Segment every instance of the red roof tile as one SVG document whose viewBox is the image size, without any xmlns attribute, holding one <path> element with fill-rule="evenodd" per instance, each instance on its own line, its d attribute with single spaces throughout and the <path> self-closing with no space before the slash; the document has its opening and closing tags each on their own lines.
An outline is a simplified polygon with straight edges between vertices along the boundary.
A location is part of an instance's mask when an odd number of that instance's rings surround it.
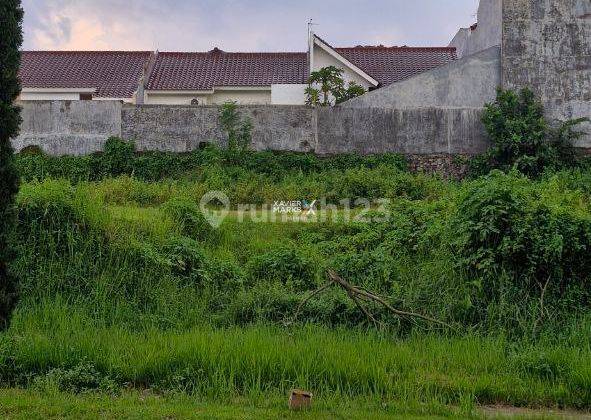
<svg viewBox="0 0 591 420">
<path fill-rule="evenodd" d="M 400 81 L 448 63 L 458 58 L 454 47 L 438 47 L 434 48 L 420 47 L 407 47 L 361 46 L 352 48 L 334 48 L 337 52 L 378 81 L 383 86 Z"/>
<path fill-rule="evenodd" d="M 306 53 L 228 53 L 216 49 L 209 52 L 186 53 L 178 52 L 167 52 L 159 53 L 150 77 L 147 88 L 151 90 L 209 90 L 216 86 L 269 86 L 273 84 L 305 84 L 308 76 L 308 62 Z"/>
<path fill-rule="evenodd" d="M 22 55 L 22 60 L 19 75 L 23 87 L 28 88 L 93 88 L 97 89 L 95 96 L 110 98 L 131 98 L 138 87 L 139 80 L 153 53 L 149 52 L 111 51 L 24 51 Z"/>
</svg>

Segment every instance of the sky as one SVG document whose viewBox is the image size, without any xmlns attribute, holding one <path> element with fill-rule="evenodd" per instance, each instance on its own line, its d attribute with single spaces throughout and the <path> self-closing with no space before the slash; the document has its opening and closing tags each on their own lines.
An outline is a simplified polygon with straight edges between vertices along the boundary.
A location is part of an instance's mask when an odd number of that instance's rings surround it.
<svg viewBox="0 0 591 420">
<path fill-rule="evenodd" d="M 413 46 L 446 46 L 460 27 L 466 27 L 476 22 L 477 0 L 169 0 L 21 0 L 25 11 L 23 48 L 27 50 L 147 50 L 174 51 L 207 51 L 216 46 L 225 51 L 305 51 L 307 47 L 307 23 L 311 18 L 315 22 L 314 31 L 332 45 L 338 47 L 362 45 Z"/>
</svg>

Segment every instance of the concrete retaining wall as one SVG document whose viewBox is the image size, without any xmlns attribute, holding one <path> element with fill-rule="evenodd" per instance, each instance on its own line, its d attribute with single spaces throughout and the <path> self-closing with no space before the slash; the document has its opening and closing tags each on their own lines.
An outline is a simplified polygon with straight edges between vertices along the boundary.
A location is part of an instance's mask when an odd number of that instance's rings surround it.
<svg viewBox="0 0 591 420">
<path fill-rule="evenodd" d="M 341 107 L 353 107 L 357 108 L 370 107 L 395 108 L 402 109 L 427 107 L 448 108 L 482 108 L 485 103 L 492 102 L 496 96 L 496 89 L 501 83 L 501 54 L 500 47 L 493 47 L 484 51 L 391 85 L 365 94 L 342 104 Z"/>
<path fill-rule="evenodd" d="M 531 87 L 542 98 L 550 117 L 561 119 L 584 117 L 591 117 L 591 0 L 503 0 L 503 47 L 502 72 L 503 86 L 507 88 Z M 591 134 L 580 142 L 579 147 L 591 148 Z M 587 131 L 591 133 L 591 125 L 587 125 Z"/>
<path fill-rule="evenodd" d="M 145 106 L 125 106 L 122 111 L 122 137 L 135 140 L 138 150 L 163 150 L 181 152 L 194 150 L 203 142 L 215 142 L 225 146 L 226 140 L 218 122 L 219 108 L 215 106 L 186 107 L 180 106 Z M 314 150 L 316 142 L 315 131 L 315 109 L 302 106 L 253 106 L 239 106 L 239 112 L 253 121 L 253 148 L 257 150 L 288 150 L 304 152 Z"/>
<path fill-rule="evenodd" d="M 334 154 L 348 152 L 354 152 L 362 154 L 374 154 L 388 152 L 408 154 L 474 154 L 484 152 L 488 145 L 483 126 L 480 120 L 482 110 L 475 109 L 440 109 L 432 108 L 399 110 L 374 108 L 332 108 L 334 109 L 318 109 L 318 146 L 316 150 L 318 154 Z"/>
<path fill-rule="evenodd" d="M 401 110 L 370 108 L 314 108 L 303 106 L 241 106 L 239 112 L 253 121 L 253 148 L 257 150 L 276 150 L 333 154 L 354 152 L 364 154 L 391 152 L 414 154 L 472 154 L 484 151 L 487 143 L 481 122 L 479 109 L 458 109 L 430 108 Z M 101 150 L 108 136 L 121 136 L 125 139 L 134 140 L 139 151 L 156 150 L 180 152 L 194 150 L 203 142 L 212 142 L 224 145 L 226 140 L 218 122 L 219 108 L 206 106 L 161 106 L 149 105 L 133 106 L 110 102 L 79 102 L 58 101 L 54 102 L 23 102 L 23 123 L 20 136 L 13 142 L 17 151 L 29 145 L 39 145 L 48 153 L 56 155 L 66 154 L 79 155 Z"/>
<path fill-rule="evenodd" d="M 35 145 L 41 146 L 48 153 L 58 155 L 68 154 L 73 155 L 82 155 L 102 150 L 105 140 L 112 136 L 121 136 L 121 114 L 122 104 L 114 101 L 30 101 L 20 103 L 22 110 L 22 122 L 19 136 L 13 140 L 13 145 L 16 150 L 20 150 L 28 146 Z"/>
</svg>

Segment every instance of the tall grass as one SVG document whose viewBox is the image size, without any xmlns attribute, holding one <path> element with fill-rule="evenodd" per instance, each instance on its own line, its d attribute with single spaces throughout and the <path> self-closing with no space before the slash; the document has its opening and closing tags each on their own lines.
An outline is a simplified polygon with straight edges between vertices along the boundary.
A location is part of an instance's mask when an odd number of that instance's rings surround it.
<svg viewBox="0 0 591 420">
<path fill-rule="evenodd" d="M 213 329 L 205 327 L 186 331 L 169 331 L 151 330 L 138 334 L 120 327 L 96 327 L 89 333 L 85 317 L 71 308 L 53 306 L 44 314 L 32 312 L 19 314 L 10 335 L 2 338 L 2 376 L 4 380 L 26 381 L 26 378 L 45 377 L 57 367 L 63 376 L 51 375 L 60 387 L 73 387 L 79 379 L 65 374 L 81 366 L 90 366 L 99 374 L 119 384 L 131 383 L 135 386 L 181 391 L 214 398 L 284 392 L 295 387 L 310 389 L 320 395 L 375 396 L 392 399 L 458 405 L 467 399 L 480 404 L 505 403 L 515 405 L 589 407 L 591 402 L 591 350 L 544 344 L 520 347 L 512 345 L 504 339 L 469 336 L 459 338 L 425 335 L 415 335 L 404 340 L 396 340 L 384 334 L 342 329 L 332 330 L 316 327 L 298 328 L 287 330 L 269 327 Z M 40 321 L 41 315 L 49 316 L 50 329 Z"/>
</svg>

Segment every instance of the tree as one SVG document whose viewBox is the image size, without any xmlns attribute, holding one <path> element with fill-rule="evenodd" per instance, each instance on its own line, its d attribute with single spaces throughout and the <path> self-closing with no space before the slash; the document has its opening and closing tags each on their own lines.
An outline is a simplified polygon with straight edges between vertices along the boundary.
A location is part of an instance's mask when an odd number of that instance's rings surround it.
<svg viewBox="0 0 591 420">
<path fill-rule="evenodd" d="M 343 70 L 333 66 L 327 66 L 311 73 L 308 82 L 308 86 L 305 91 L 307 96 L 307 104 L 315 106 L 328 106 L 340 103 L 365 93 L 365 88 L 354 82 L 350 82 L 346 88 L 343 76 Z"/>
<path fill-rule="evenodd" d="M 20 123 L 20 109 L 13 104 L 20 92 L 20 86 L 18 78 L 18 72 L 20 64 L 20 47 L 22 43 L 22 23 L 23 13 L 20 0 L 0 0 L 0 328 L 7 328 L 17 297 L 17 281 L 9 272 L 8 263 L 12 257 L 8 239 L 14 222 L 14 201 L 18 188 L 18 176 L 14 162 L 14 157 L 10 139 L 18 134 Z"/>
</svg>

